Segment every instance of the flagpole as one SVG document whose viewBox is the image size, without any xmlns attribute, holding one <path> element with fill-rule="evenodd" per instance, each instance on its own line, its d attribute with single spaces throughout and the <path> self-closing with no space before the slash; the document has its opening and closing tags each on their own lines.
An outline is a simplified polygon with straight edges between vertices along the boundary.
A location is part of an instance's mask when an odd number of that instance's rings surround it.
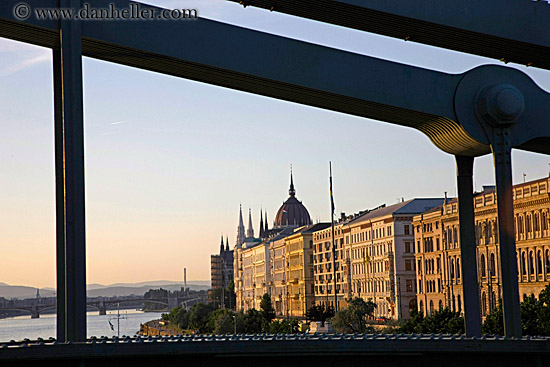
<svg viewBox="0 0 550 367">
<path fill-rule="evenodd" d="M 336 263 L 335 259 L 336 255 L 335 242 L 335 237 L 334 214 L 334 205 L 332 187 L 332 174 L 331 163 L 329 160 L 329 171 L 330 175 L 329 179 L 330 187 L 331 211 L 331 216 L 332 238 L 332 250 L 333 268 L 334 290 L 334 310 L 338 312 L 337 293 L 336 267 Z"/>
</svg>

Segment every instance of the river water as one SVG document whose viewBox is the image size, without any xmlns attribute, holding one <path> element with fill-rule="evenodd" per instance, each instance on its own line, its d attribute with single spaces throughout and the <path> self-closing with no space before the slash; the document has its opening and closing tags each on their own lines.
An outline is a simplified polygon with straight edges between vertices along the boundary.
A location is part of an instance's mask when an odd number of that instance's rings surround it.
<svg viewBox="0 0 550 367">
<path fill-rule="evenodd" d="M 42 315 L 37 319 L 31 319 L 29 315 L 10 318 L 0 319 L 0 342 L 6 342 L 12 340 L 18 341 L 27 338 L 32 340 L 40 337 L 46 339 L 56 336 L 56 317 L 54 313 L 49 315 Z M 87 333 L 88 337 L 95 336 L 117 336 L 118 327 L 117 318 L 117 311 L 108 311 L 108 314 L 100 316 L 97 311 L 87 313 Z M 120 324 L 120 336 L 127 335 L 129 336 L 134 335 L 139 331 L 140 325 L 148 321 L 158 319 L 162 316 L 160 312 L 145 312 L 134 310 L 121 310 L 119 322 Z M 110 328 L 109 321 L 113 324 L 114 330 Z"/>
</svg>

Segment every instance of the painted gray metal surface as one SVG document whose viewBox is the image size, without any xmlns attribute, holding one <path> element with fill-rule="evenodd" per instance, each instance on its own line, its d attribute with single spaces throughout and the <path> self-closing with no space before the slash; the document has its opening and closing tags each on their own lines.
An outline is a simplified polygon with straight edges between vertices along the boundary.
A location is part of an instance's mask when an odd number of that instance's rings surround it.
<svg viewBox="0 0 550 367">
<path fill-rule="evenodd" d="M 473 200 L 473 175 L 474 157 L 457 156 L 455 157 L 457 168 L 457 192 L 458 196 L 460 248 L 464 307 L 465 311 L 465 331 L 468 336 L 481 336 L 481 320 L 480 305 L 478 289 L 475 230 Z"/>
<path fill-rule="evenodd" d="M 170 337 L 141 337 L 105 338 L 89 340 L 85 343 L 58 343 L 54 341 L 27 341 L 0 345 L 0 363 L 4 366 L 56 366 L 60 365 L 89 366 L 121 365 L 140 366 L 183 364 L 198 366 L 240 366 L 259 363 L 263 366 L 302 366 L 306 365 L 327 366 L 344 365 L 359 366 L 363 365 L 450 366 L 484 366 L 488 365 L 513 366 L 544 365 L 550 356 L 550 342 L 548 338 L 525 338 L 513 339 L 489 336 L 480 338 L 468 338 L 452 335 L 389 335 L 355 334 L 306 334 L 284 335 L 255 334 L 251 335 L 201 335 Z"/>
<path fill-rule="evenodd" d="M 57 335 L 59 340 L 86 341 L 86 261 L 85 240 L 84 143 L 82 72 L 81 39 L 80 23 L 66 20 L 60 22 L 60 29 L 58 44 L 53 53 L 55 116 L 56 173 L 57 267 Z M 79 7 L 79 0 L 61 0 L 61 7 Z"/>
<path fill-rule="evenodd" d="M 406 0 L 277 0 L 228 0 L 247 6 L 254 6 L 279 12 L 405 40 L 492 58 L 498 60 L 532 66 L 550 70 L 550 34 L 547 27 L 550 16 L 550 5 L 545 1 L 492 0 L 482 1 L 471 0 L 449 1 L 427 0 L 412 1 Z"/>
<path fill-rule="evenodd" d="M 538 88 L 524 73 L 504 67 L 486 66 L 466 73 L 454 75 L 409 66 L 233 26 L 205 19 L 193 21 L 82 21 L 83 55 L 272 97 L 416 128 L 427 134 L 440 149 L 452 154 L 476 156 L 490 153 L 489 143 L 478 123 L 460 117 L 469 112 L 455 108 L 455 93 L 461 93 L 463 78 L 470 73 L 475 74 L 467 88 L 474 93 L 480 86 L 471 83 L 491 81 L 491 75 L 503 75 L 520 84 L 531 102 L 525 111 L 525 121 L 540 121 L 550 114 L 550 104 L 543 102 L 548 99 L 548 94 Z M 24 22 L 15 21 L 11 10 L 18 0 L 11 0 L 0 3 L 0 35 L 55 48 L 57 27 L 55 22 L 37 20 L 32 17 Z M 514 131 L 513 146 L 528 150 L 550 153 L 550 144 L 532 142 L 542 135 L 548 139 L 550 132 L 547 127 L 541 130 L 538 122 L 536 131 L 522 127 Z M 53 6 L 54 0 L 29 1 L 31 8 Z M 113 1 L 118 8 L 128 7 L 129 1 Z M 93 6 L 107 6 L 108 1 L 98 0 Z M 472 110 L 470 103 L 465 110 Z"/>
</svg>

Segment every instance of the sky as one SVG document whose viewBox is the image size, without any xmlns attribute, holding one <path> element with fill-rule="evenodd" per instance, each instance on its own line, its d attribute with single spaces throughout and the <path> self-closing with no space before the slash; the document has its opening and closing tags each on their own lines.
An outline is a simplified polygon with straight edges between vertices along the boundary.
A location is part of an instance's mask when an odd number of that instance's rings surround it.
<svg viewBox="0 0 550 367">
<path fill-rule="evenodd" d="M 391 205 L 402 198 L 456 196 L 454 157 L 437 149 L 421 132 L 390 124 L 263 97 L 96 60 L 83 58 L 85 146 L 87 262 L 87 282 L 107 284 L 156 280 L 183 281 L 183 268 L 187 268 L 188 280 L 210 280 L 210 255 L 219 251 L 220 236 L 229 237 L 230 247 L 234 246 L 240 204 L 246 217 L 250 207 L 257 234 L 260 209 L 267 211 L 270 226 L 279 207 L 288 196 L 290 167 L 292 163 L 297 197 L 304 203 L 314 221 L 330 221 L 328 162 L 332 160 L 334 197 L 337 212 L 351 213 L 385 203 Z M 52 71 L 50 50 L 0 38 L 0 243 L 1 249 L 0 282 L 40 287 L 55 287 L 55 234 Z M 502 64 L 497 61 L 356 31 L 218 0 L 146 1 L 166 8 L 197 8 L 200 16 L 253 29 L 362 54 L 450 73 L 460 73 L 482 64 Z M 513 178 L 515 183 L 537 179 L 549 175 L 549 156 L 513 150 Z M 474 178 L 476 190 L 495 183 L 491 156 L 476 158 Z M 550 92 L 550 72 L 508 64 L 526 73 L 543 89 Z"/>
</svg>

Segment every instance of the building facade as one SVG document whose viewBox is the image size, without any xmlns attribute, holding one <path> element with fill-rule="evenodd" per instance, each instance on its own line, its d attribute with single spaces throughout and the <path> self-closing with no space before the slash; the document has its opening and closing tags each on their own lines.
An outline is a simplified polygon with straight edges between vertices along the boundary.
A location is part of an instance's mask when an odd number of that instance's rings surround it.
<svg viewBox="0 0 550 367">
<path fill-rule="evenodd" d="M 447 201 L 441 207 L 414 217 L 416 251 L 415 256 L 418 267 L 417 282 L 417 297 L 419 310 L 428 315 L 443 306 L 459 312 L 463 310 L 458 212 L 457 199 Z M 550 179 L 546 178 L 513 186 L 514 216 L 520 299 L 532 294 L 537 296 L 550 280 L 550 247 L 549 216 L 550 206 L 549 191 Z M 496 195 L 493 187 L 484 187 L 483 191 L 474 195 L 474 207 L 477 253 L 476 252 L 480 303 L 482 316 L 488 315 L 502 296 L 499 246 Z"/>
<path fill-rule="evenodd" d="M 233 262 L 234 262 L 233 250 L 230 250 L 229 247 L 228 239 L 226 239 L 226 243 L 224 247 L 224 241 L 222 235 L 219 254 L 211 255 L 211 288 L 213 289 L 226 288 L 234 278 Z"/>
<path fill-rule="evenodd" d="M 288 315 L 296 317 L 304 317 L 307 310 L 315 304 L 313 245 L 313 235 L 316 231 L 323 230 L 331 225 L 328 223 L 319 223 L 311 226 L 306 226 L 296 229 L 294 233 L 284 238 L 287 259 L 286 263 L 287 283 L 287 290 L 289 299 L 288 306 L 289 306 Z"/>
<path fill-rule="evenodd" d="M 344 278 L 348 277 L 348 293 L 353 297 L 358 297 L 372 300 L 377 306 L 374 312 L 374 317 L 385 317 L 389 319 L 398 319 L 409 318 L 410 311 L 416 308 L 416 293 L 414 287 L 416 279 L 415 273 L 414 256 L 412 249 L 414 238 L 414 234 L 411 227 L 413 216 L 426 211 L 442 204 L 443 199 L 413 199 L 396 204 L 365 212 L 350 220 L 342 226 L 342 230 L 344 241 L 343 261 L 348 264 L 349 275 L 344 274 Z"/>
<path fill-rule="evenodd" d="M 311 251 L 311 248 L 300 244 L 306 241 L 308 246 L 312 231 L 303 233 L 297 228 L 309 228 L 312 221 L 306 208 L 297 198 L 291 172 L 290 182 L 289 197 L 278 210 L 272 230 L 267 227 L 267 212 L 265 216 L 265 226 L 263 223 L 264 217 L 260 214 L 260 238 L 254 238 L 251 216 L 249 212 L 249 229 L 242 243 L 237 243 L 235 247 L 234 273 L 237 302 L 237 309 L 246 311 L 253 308 L 259 309 L 262 296 L 266 293 L 271 295 L 273 305 L 278 315 L 285 316 L 303 315 L 305 304 L 312 304 L 313 292 L 305 293 L 305 288 L 300 294 L 300 287 L 305 287 L 304 282 L 312 283 L 312 266 L 308 259 L 304 260 L 304 251 Z M 301 272 L 296 284 L 290 284 L 289 261 L 289 247 L 293 247 L 293 276 Z M 243 238 L 242 210 L 239 215 L 237 238 Z M 286 236 L 294 236 L 292 246 L 286 242 Z M 301 268 L 297 269 L 294 256 L 301 260 Z M 292 294 L 291 301 L 288 293 Z M 294 249 L 302 246 L 298 251 Z M 303 297 L 305 303 L 300 302 Z M 294 304 L 294 311 L 291 311 Z"/>
<path fill-rule="evenodd" d="M 314 280 L 314 290 L 315 304 L 333 307 L 338 310 L 344 308 L 346 304 L 346 299 L 351 297 L 351 278 L 349 258 L 344 258 L 343 241 L 343 226 L 347 220 L 343 213 L 341 219 L 335 223 L 334 236 L 335 251 L 336 256 L 333 259 L 332 242 L 332 227 L 330 224 L 325 228 L 318 230 L 313 233 L 313 258 Z M 334 277 L 336 277 L 336 289 L 334 286 Z M 335 301 L 335 288 L 336 290 L 336 304 Z"/>
</svg>

